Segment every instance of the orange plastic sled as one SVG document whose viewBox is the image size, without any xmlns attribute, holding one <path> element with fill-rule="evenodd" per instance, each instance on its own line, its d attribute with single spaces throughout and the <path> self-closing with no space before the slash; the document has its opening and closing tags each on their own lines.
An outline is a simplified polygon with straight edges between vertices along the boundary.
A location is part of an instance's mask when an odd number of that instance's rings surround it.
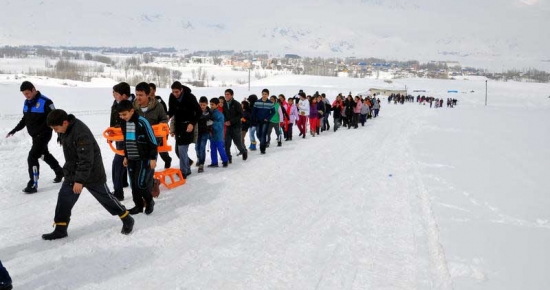
<svg viewBox="0 0 550 290">
<path fill-rule="evenodd" d="M 155 173 L 154 174 L 154 178 L 160 180 L 160 183 L 171 189 L 181 185 L 185 184 L 185 179 L 179 169 L 173 168 L 169 168 Z M 124 150 L 116 148 L 113 144 L 113 142 L 119 142 L 124 141 L 124 137 L 121 128 L 109 127 L 103 133 L 103 135 L 106 139 L 112 151 L 116 154 L 124 156 Z M 168 145 L 169 127 L 166 123 L 163 123 L 152 126 L 155 137 L 162 138 L 162 144 L 157 147 L 157 152 L 168 152 L 172 150 L 172 146 Z"/>
</svg>

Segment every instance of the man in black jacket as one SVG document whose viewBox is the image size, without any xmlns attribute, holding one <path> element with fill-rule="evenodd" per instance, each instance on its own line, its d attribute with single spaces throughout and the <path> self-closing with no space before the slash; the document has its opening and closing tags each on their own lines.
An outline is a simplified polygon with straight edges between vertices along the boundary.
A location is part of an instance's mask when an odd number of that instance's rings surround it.
<svg viewBox="0 0 550 290">
<path fill-rule="evenodd" d="M 247 160 L 247 156 L 248 156 L 246 148 L 242 145 L 242 137 L 241 133 L 242 127 L 242 120 L 243 113 L 241 104 L 233 98 L 234 93 L 232 89 L 225 89 L 225 102 L 223 111 L 225 120 L 226 131 L 225 140 L 225 150 L 227 155 L 229 159 L 229 163 L 232 163 L 231 148 L 231 142 L 233 141 L 238 149 L 240 153 L 238 154 L 242 155 L 243 160 Z"/>
<path fill-rule="evenodd" d="M 54 220 L 55 229 L 52 233 L 41 235 L 44 240 L 53 240 L 67 237 L 67 228 L 70 221 L 71 211 L 85 186 L 98 202 L 112 215 L 118 215 L 123 223 L 121 234 L 130 234 L 133 228 L 134 221 L 126 209 L 111 193 L 106 183 L 106 176 L 100 149 L 91 131 L 84 123 L 62 110 L 55 109 L 47 116 L 47 125 L 59 134 L 65 159 L 64 170 L 64 181 L 58 195 L 57 203 Z"/>
<path fill-rule="evenodd" d="M 63 177 L 63 171 L 58 162 L 48 149 L 48 144 L 52 136 L 52 130 L 46 124 L 47 115 L 55 108 L 53 102 L 48 98 L 40 93 L 31 82 L 25 81 L 20 85 L 20 90 L 26 98 L 23 109 L 23 117 L 16 127 L 7 134 L 6 138 L 13 136 L 16 132 L 21 130 L 26 127 L 29 134 L 32 138 L 32 145 L 27 159 L 29 180 L 23 191 L 27 193 L 37 193 L 37 185 L 35 181 L 39 175 L 39 170 L 40 166 L 38 160 L 42 155 L 44 160 L 51 168 L 55 173 L 54 183 L 60 183 Z"/>
<path fill-rule="evenodd" d="M 170 118 L 174 118 L 174 124 L 175 128 L 171 136 L 176 138 L 177 149 L 179 153 L 180 165 L 180 169 L 184 177 L 190 176 L 191 172 L 188 155 L 188 147 L 194 140 L 194 129 L 202 113 L 200 106 L 195 96 L 191 93 L 191 89 L 182 85 L 178 80 L 171 85 L 172 93 L 169 98 L 169 105 L 168 114 Z"/>
</svg>

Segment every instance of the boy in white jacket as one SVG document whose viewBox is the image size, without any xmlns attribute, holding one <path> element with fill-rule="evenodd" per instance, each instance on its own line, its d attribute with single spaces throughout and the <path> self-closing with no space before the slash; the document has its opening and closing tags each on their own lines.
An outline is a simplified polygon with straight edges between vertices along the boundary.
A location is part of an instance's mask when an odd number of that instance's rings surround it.
<svg viewBox="0 0 550 290">
<path fill-rule="evenodd" d="M 304 139 L 306 135 L 306 129 L 307 119 L 310 113 L 310 104 L 306 97 L 305 93 L 301 92 L 299 95 L 300 99 L 298 103 L 299 118 L 298 119 L 298 127 L 300 131 L 300 134 Z"/>
</svg>

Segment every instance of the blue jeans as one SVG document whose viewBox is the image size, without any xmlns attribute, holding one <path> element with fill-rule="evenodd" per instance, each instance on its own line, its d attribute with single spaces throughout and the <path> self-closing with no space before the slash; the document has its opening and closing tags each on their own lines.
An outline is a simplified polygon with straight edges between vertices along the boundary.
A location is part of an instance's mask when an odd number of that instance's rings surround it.
<svg viewBox="0 0 550 290">
<path fill-rule="evenodd" d="M 260 142 L 260 148 L 261 152 L 265 152 L 266 146 L 266 142 L 269 125 L 270 122 L 265 122 L 261 121 L 263 122 L 259 122 L 256 128 L 256 132 L 259 140 Z"/>
<path fill-rule="evenodd" d="M 185 145 L 179 145 L 177 146 L 179 159 L 180 161 L 180 169 L 183 175 L 186 175 L 191 174 L 190 164 L 189 163 L 188 152 L 189 144 Z"/>
<path fill-rule="evenodd" d="M 206 144 L 209 139 L 209 134 L 207 133 L 202 133 L 198 135 L 197 143 L 195 145 L 195 149 L 197 154 L 198 160 L 198 164 L 200 165 L 204 165 L 205 161 L 206 153 Z"/>
<path fill-rule="evenodd" d="M 212 141 L 211 139 L 210 143 L 211 155 L 211 160 L 213 165 L 217 165 L 218 164 L 218 160 L 217 156 L 219 151 L 221 158 L 224 163 L 228 162 L 228 157 L 225 151 L 225 141 Z"/>
<path fill-rule="evenodd" d="M 252 143 L 256 142 L 256 126 L 251 126 L 249 129 L 249 138 L 251 142 Z"/>
</svg>

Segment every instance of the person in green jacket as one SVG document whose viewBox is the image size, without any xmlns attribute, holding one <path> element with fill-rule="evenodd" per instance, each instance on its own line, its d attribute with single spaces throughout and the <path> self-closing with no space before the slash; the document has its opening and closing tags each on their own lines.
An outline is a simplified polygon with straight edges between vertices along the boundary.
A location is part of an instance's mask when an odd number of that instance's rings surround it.
<svg viewBox="0 0 550 290">
<path fill-rule="evenodd" d="M 280 147 L 282 146 L 282 135 L 281 130 L 284 118 L 283 117 L 283 113 L 281 107 L 281 106 L 277 100 L 277 97 L 274 95 L 270 97 L 270 101 L 274 103 L 274 107 L 275 113 L 271 119 L 270 118 L 270 123 L 268 129 L 267 138 L 267 142 L 266 146 L 269 147 L 270 142 L 271 138 L 270 138 L 272 130 L 273 129 L 275 129 L 275 131 L 277 138 L 277 146 Z"/>
</svg>

